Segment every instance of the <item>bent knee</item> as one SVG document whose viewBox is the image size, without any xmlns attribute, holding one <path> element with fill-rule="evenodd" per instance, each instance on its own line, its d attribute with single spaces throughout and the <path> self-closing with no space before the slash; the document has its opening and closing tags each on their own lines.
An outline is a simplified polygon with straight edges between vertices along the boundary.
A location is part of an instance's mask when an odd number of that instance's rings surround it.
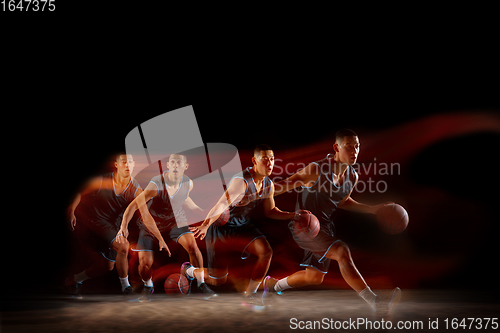
<svg viewBox="0 0 500 333">
<path fill-rule="evenodd" d="M 153 264 L 153 258 L 147 257 L 142 257 L 144 258 L 140 258 L 139 262 L 139 266 L 144 267 L 150 268 Z"/>
<path fill-rule="evenodd" d="M 339 262 L 351 261 L 351 255 L 348 245 L 341 241 L 339 241 L 332 246 L 329 252 L 329 257 Z"/>
<path fill-rule="evenodd" d="M 272 248 L 268 247 L 258 255 L 260 258 L 267 259 L 271 259 L 273 255 L 273 251 Z"/>
</svg>

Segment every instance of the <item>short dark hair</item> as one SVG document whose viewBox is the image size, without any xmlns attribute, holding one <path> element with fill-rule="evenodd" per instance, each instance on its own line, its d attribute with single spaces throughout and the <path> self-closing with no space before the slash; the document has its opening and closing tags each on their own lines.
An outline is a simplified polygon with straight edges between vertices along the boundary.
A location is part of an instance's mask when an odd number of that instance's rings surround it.
<svg viewBox="0 0 500 333">
<path fill-rule="evenodd" d="M 133 156 L 130 154 L 125 153 L 127 152 L 121 151 L 123 152 L 116 153 L 115 157 L 115 161 L 118 162 L 120 161 L 120 156 L 124 155 L 127 156 L 128 159 L 128 155 L 131 155 L 133 159 Z"/>
<path fill-rule="evenodd" d="M 170 154 L 169 157 L 169 161 L 172 156 L 173 155 L 181 156 L 185 163 L 187 163 L 187 156 L 185 155 L 179 154 Z"/>
<path fill-rule="evenodd" d="M 269 145 L 265 144 L 258 144 L 254 149 L 254 155 L 256 154 L 260 154 L 261 151 L 273 150 Z"/>
<path fill-rule="evenodd" d="M 335 135 L 335 141 L 342 141 L 344 137 L 349 136 L 358 136 L 353 130 L 349 129 L 342 129 L 338 131 L 337 131 Z"/>
</svg>

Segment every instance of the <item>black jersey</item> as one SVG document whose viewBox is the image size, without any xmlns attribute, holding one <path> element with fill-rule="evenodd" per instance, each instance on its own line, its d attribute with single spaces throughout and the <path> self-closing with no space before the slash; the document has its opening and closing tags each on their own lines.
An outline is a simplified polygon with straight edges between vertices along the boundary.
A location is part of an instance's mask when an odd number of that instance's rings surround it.
<svg viewBox="0 0 500 333">
<path fill-rule="evenodd" d="M 114 172 L 101 175 L 101 183 L 99 189 L 83 196 L 77 211 L 88 219 L 100 223 L 108 223 L 113 225 L 119 227 L 122 221 L 123 214 L 128 205 L 133 201 L 140 186 L 138 182 L 132 177 L 124 190 L 119 194 L 116 193 L 114 181 Z"/>
<path fill-rule="evenodd" d="M 250 222 L 250 219 L 252 210 L 261 204 L 263 200 L 269 196 L 271 184 L 273 183 L 269 177 L 264 177 L 262 191 L 259 195 L 257 192 L 256 185 L 250 172 L 251 167 L 250 167 L 235 175 L 231 180 L 231 181 L 237 178 L 243 179 L 247 185 L 246 188 L 245 197 L 250 197 L 254 200 L 245 205 L 239 205 L 239 203 L 235 203 L 229 207 L 230 217 L 226 225 L 234 227 L 242 226 Z"/>
<path fill-rule="evenodd" d="M 188 198 L 191 185 L 191 181 L 188 176 L 184 175 L 177 191 L 171 196 L 169 194 L 165 183 L 168 176 L 168 172 L 163 173 L 165 174 L 153 177 L 150 182 L 157 186 L 157 194 L 153 198 L 149 204 L 149 210 L 155 221 L 159 230 L 164 231 L 165 227 L 172 227 L 172 224 L 177 224 L 177 227 L 187 226 L 187 218 L 183 206 L 184 202 Z"/>
<path fill-rule="evenodd" d="M 320 170 L 320 173 L 315 183 L 311 187 L 302 186 L 302 190 L 298 195 L 296 209 L 301 209 L 308 210 L 318 218 L 320 222 L 331 222 L 332 216 L 335 212 L 340 201 L 346 197 L 350 193 L 356 182 L 358 175 L 352 166 L 347 167 L 344 177 L 344 182 L 339 187 L 334 184 L 330 160 L 330 153 L 326 158 L 313 163 L 317 164 Z"/>
</svg>

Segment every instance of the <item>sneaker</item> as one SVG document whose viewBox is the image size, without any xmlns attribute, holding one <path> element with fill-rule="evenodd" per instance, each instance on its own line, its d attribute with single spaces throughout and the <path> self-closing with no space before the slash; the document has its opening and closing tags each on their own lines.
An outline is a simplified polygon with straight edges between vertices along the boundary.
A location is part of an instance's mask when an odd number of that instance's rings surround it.
<svg viewBox="0 0 500 333">
<path fill-rule="evenodd" d="M 143 289 L 141 293 L 142 299 L 146 301 L 151 302 L 152 300 L 152 295 L 154 292 L 154 287 L 144 286 L 143 285 Z"/>
<path fill-rule="evenodd" d="M 194 279 L 194 277 L 190 277 L 186 272 L 187 269 L 193 266 L 189 263 L 191 262 L 185 262 L 181 265 L 180 274 L 183 276 L 187 279 L 189 286 L 188 290 L 186 294 L 186 295 L 191 293 L 191 288 L 192 282 Z"/>
<path fill-rule="evenodd" d="M 80 299 L 82 299 L 83 298 L 81 294 L 83 284 L 81 283 L 83 282 L 76 282 L 72 279 L 74 278 L 67 278 L 65 282 L 65 284 L 69 290 L 69 292 L 73 298 Z"/>
<path fill-rule="evenodd" d="M 376 310 L 377 315 L 386 316 L 392 311 L 399 302 L 401 297 L 401 291 L 398 287 L 390 291 L 389 295 L 377 295 L 375 300 Z"/>
<path fill-rule="evenodd" d="M 218 296 L 207 284 L 203 282 L 198 287 L 199 290 L 204 294 L 204 298 L 207 299 Z"/>
<path fill-rule="evenodd" d="M 263 301 L 266 305 L 270 305 L 270 302 L 274 296 L 279 295 L 283 294 L 282 293 L 281 291 L 277 292 L 274 288 L 275 284 L 279 281 L 277 279 L 273 278 L 270 276 L 266 276 L 264 280 L 264 282 L 263 289 L 264 289 L 262 297 Z"/>
<path fill-rule="evenodd" d="M 264 309 L 265 307 L 262 297 L 257 296 L 257 293 L 253 293 L 249 294 L 246 291 L 244 294 L 244 300 L 242 304 L 245 306 L 251 307 L 254 310 L 259 311 Z"/>
<path fill-rule="evenodd" d="M 70 286 L 71 290 L 71 296 L 77 299 L 83 299 L 81 293 L 83 285 L 80 281 L 80 283 L 75 282 Z"/>
<path fill-rule="evenodd" d="M 128 286 L 123 290 L 122 289 L 122 294 L 125 295 L 132 295 L 134 294 L 134 290 L 133 289 L 130 285 Z"/>
<path fill-rule="evenodd" d="M 277 279 L 273 278 L 270 276 L 266 276 L 264 280 L 264 292 L 263 297 L 265 297 L 271 294 L 281 295 L 282 293 L 281 291 L 277 292 L 274 288 L 275 284 L 279 281 Z"/>
</svg>

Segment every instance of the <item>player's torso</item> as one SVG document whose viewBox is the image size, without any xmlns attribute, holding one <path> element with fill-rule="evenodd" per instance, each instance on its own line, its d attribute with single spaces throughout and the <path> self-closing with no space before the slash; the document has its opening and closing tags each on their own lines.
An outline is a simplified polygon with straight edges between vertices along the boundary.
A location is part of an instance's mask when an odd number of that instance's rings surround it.
<svg viewBox="0 0 500 333">
<path fill-rule="evenodd" d="M 330 153 L 325 159 L 315 162 L 319 168 L 319 175 L 315 183 L 307 187 L 302 185 L 302 191 L 298 194 L 297 205 L 296 209 L 303 209 L 311 211 L 321 221 L 329 221 L 336 210 L 338 205 L 351 191 L 356 181 L 357 176 L 356 172 L 352 166 L 348 166 L 346 170 L 343 178 L 339 185 L 336 184 L 333 175 L 329 158 L 330 158 Z"/>
<path fill-rule="evenodd" d="M 190 185 L 190 178 L 184 174 L 177 189 L 175 191 L 175 186 L 170 187 L 170 192 L 166 182 L 166 177 L 168 177 L 168 173 L 166 171 L 162 180 L 161 174 L 155 177 L 150 181 L 155 183 L 158 189 L 157 195 L 152 199 L 149 205 L 149 209 L 151 214 L 159 226 L 161 223 L 170 223 L 172 222 L 183 223 L 187 221 L 186 215 L 183 208 L 183 204 L 189 195 Z"/>
<path fill-rule="evenodd" d="M 235 176 L 231 179 L 240 178 L 244 180 L 246 184 L 246 191 L 244 196 L 252 200 L 243 200 L 229 207 L 230 217 L 226 225 L 233 227 L 236 227 L 244 225 L 250 222 L 251 218 L 251 214 L 254 209 L 261 204 L 263 200 L 269 196 L 270 189 L 272 182 L 268 177 L 265 177 L 260 188 L 258 190 L 250 171 L 251 168 L 247 168 Z"/>
<path fill-rule="evenodd" d="M 135 179 L 131 178 L 127 185 L 123 187 L 119 187 L 114 181 L 114 172 L 102 175 L 100 189 L 86 195 L 82 199 L 82 213 L 91 219 L 112 223 L 121 223 L 121 219 L 126 208 L 134 199 L 140 184 Z"/>
</svg>

